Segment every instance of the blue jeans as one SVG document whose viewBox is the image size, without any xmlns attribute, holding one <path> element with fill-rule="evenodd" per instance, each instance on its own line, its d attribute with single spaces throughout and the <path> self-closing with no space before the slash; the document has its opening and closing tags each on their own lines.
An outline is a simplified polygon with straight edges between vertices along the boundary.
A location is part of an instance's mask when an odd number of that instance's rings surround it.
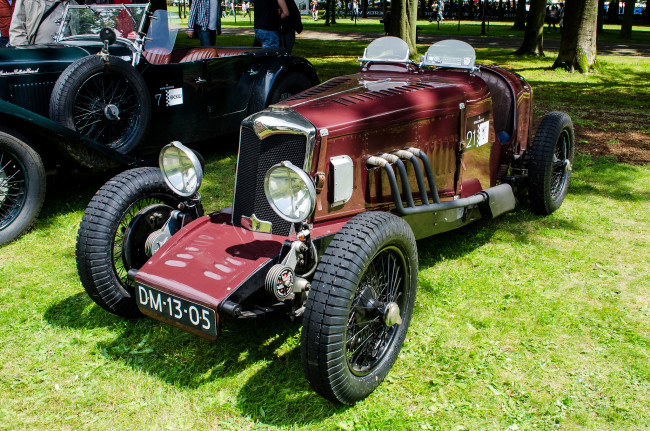
<svg viewBox="0 0 650 431">
<path fill-rule="evenodd" d="M 208 30 L 210 29 L 203 30 L 199 27 L 195 27 L 195 33 L 200 42 L 201 47 L 214 46 L 216 43 L 216 30 Z"/>
<path fill-rule="evenodd" d="M 258 29 L 254 29 L 255 36 L 262 45 L 263 48 L 272 47 L 279 47 L 279 37 L 278 32 L 266 30 Z"/>
</svg>

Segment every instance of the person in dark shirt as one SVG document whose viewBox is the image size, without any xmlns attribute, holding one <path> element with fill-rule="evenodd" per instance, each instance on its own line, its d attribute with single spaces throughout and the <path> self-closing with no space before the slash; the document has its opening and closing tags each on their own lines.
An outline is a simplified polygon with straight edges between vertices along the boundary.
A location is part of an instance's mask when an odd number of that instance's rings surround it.
<svg viewBox="0 0 650 431">
<path fill-rule="evenodd" d="M 256 39 L 261 43 L 262 47 L 279 47 L 279 42 L 280 20 L 289 17 L 289 11 L 285 0 L 254 0 L 254 31 Z"/>
<path fill-rule="evenodd" d="M 281 20 L 280 35 L 280 46 L 284 47 L 289 54 L 291 54 L 293 46 L 295 42 L 295 33 L 301 33 L 303 29 L 300 12 L 294 0 L 287 0 L 287 4 L 289 11 L 289 16 L 286 18 Z"/>
</svg>

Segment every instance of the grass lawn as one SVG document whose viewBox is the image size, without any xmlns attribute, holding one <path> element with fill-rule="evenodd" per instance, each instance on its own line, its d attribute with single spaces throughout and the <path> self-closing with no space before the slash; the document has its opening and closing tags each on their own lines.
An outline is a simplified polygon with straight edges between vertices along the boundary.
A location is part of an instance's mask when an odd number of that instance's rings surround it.
<svg viewBox="0 0 650 431">
<path fill-rule="evenodd" d="M 570 190 L 563 207 L 550 217 L 535 216 L 525 206 L 492 222 L 481 221 L 462 230 L 419 241 L 420 281 L 415 314 L 402 353 L 386 381 L 369 398 L 353 407 L 334 406 L 311 391 L 302 374 L 300 362 L 300 326 L 278 317 L 258 324 L 226 322 L 222 339 L 213 344 L 149 319 L 126 321 L 106 313 L 86 296 L 76 274 L 74 250 L 77 227 L 88 201 L 109 175 L 72 174 L 49 177 L 47 201 L 34 229 L 19 240 L 0 249 L 0 429 L 181 429 L 458 430 L 634 430 L 650 428 L 650 169 L 648 163 L 626 164 L 621 152 L 647 142 L 650 59 L 603 58 L 599 70 L 587 76 L 549 70 L 552 59 L 519 59 L 500 49 L 482 49 L 477 51 L 481 62 L 490 62 L 515 69 L 532 83 L 535 93 L 535 116 L 557 108 L 569 112 L 578 128 L 577 155 Z M 361 54 L 364 45 L 353 41 L 299 41 L 295 51 L 314 62 L 322 79 L 358 70 L 352 59 Z M 235 143 L 207 155 L 208 173 L 202 192 L 208 211 L 231 205 L 236 152 Z M 232 35 L 227 43 L 240 44 L 245 40 Z M 602 135 L 620 140 L 603 143 Z M 609 153 L 594 150 L 603 144 Z"/>
</svg>

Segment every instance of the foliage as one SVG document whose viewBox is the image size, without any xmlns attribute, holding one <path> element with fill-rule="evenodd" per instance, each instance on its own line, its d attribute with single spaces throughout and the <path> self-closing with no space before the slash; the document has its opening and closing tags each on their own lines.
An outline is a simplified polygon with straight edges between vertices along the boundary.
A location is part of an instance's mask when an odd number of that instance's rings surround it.
<svg viewBox="0 0 650 431">
<path fill-rule="evenodd" d="M 75 270 L 74 243 L 81 216 L 93 193 L 115 172 L 98 175 L 76 172 L 49 177 L 47 202 L 34 230 L 17 241 L 0 249 L 0 379 L 0 429 L 320 429 L 324 430 L 415 429 L 465 430 L 474 429 L 551 429 L 617 430 L 650 428 L 650 300 L 648 296 L 650 253 L 650 168 L 631 166 L 578 154 L 569 194 L 562 208 L 550 217 L 535 216 L 523 205 L 512 214 L 418 242 L 420 254 L 420 284 L 415 315 L 403 351 L 388 378 L 370 398 L 351 408 L 338 407 L 313 394 L 304 380 L 300 364 L 299 325 L 280 318 L 257 323 L 226 322 L 222 338 L 213 344 L 150 319 L 123 321 L 93 304 L 81 287 Z M 647 109 L 649 60 L 606 56 L 598 73 L 586 76 L 550 71 L 551 59 L 517 59 L 504 49 L 480 49 L 479 60 L 512 67 L 533 83 L 537 116 L 554 108 L 568 111 L 577 123 L 594 121 L 588 112 L 643 114 Z M 236 157 L 236 139 L 219 143 L 220 149 L 208 151 L 215 143 L 204 145 L 209 174 L 201 191 L 209 210 L 231 205 Z M 322 79 L 358 70 L 353 60 L 362 53 L 365 42 L 299 40 L 295 50 L 316 64 Z M 234 45 L 249 40 L 230 37 Z M 597 122 L 598 127 L 613 128 L 608 122 Z"/>
</svg>

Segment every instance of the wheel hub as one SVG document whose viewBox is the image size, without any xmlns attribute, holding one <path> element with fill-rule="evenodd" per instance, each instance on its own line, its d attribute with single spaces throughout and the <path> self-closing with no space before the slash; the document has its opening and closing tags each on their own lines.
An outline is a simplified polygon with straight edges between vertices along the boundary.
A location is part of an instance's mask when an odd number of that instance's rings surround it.
<svg viewBox="0 0 650 431">
<path fill-rule="evenodd" d="M 564 171 L 567 172 L 567 173 L 572 171 L 572 165 L 570 160 L 566 159 L 564 162 Z"/>
<path fill-rule="evenodd" d="M 119 109 L 116 105 L 112 104 L 107 104 L 104 108 L 104 114 L 106 118 L 112 121 L 120 120 L 119 115 Z"/>
<path fill-rule="evenodd" d="M 398 304 L 394 302 L 391 302 L 386 305 L 383 315 L 385 325 L 389 327 L 394 326 L 395 324 L 402 325 L 402 319 L 400 315 L 400 309 Z"/>
</svg>

